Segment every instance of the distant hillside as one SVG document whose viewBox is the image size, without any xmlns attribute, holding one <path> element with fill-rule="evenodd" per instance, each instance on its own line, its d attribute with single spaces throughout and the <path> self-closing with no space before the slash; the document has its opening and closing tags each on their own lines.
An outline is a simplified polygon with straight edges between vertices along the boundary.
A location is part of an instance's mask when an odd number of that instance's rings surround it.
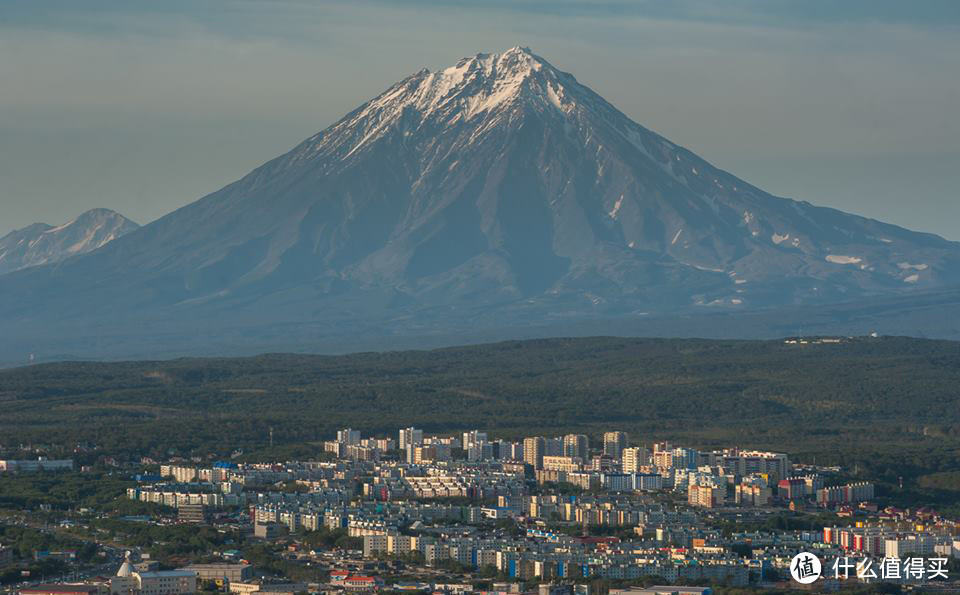
<svg viewBox="0 0 960 595">
<path fill-rule="evenodd" d="M 520 436 L 530 432 L 557 434 L 576 429 L 596 436 L 606 429 L 625 429 L 637 443 L 666 437 L 695 443 L 772 447 L 829 458 L 894 448 L 900 457 L 913 447 L 956 448 L 960 429 L 960 343 L 899 338 L 855 339 L 838 344 L 788 345 L 781 341 L 730 341 L 585 338 L 524 341 L 426 351 L 360 354 L 341 356 L 271 355 L 239 359 L 185 359 L 163 362 L 57 363 L 0 371 L 0 444 L 92 442 L 117 452 L 164 452 L 171 447 L 228 453 L 232 448 L 262 449 L 272 426 L 277 444 L 295 445 L 330 438 L 338 427 L 349 426 L 366 433 L 394 433 L 398 427 L 414 424 L 432 432 L 484 427 L 498 436 Z"/>
</svg>

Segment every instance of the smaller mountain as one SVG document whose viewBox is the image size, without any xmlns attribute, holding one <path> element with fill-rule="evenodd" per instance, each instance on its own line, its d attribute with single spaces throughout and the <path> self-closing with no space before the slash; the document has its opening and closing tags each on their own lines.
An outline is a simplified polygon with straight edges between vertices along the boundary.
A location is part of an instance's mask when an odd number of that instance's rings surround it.
<svg viewBox="0 0 960 595">
<path fill-rule="evenodd" d="M 0 239 L 0 275 L 32 266 L 55 263 L 77 255 L 93 251 L 141 226 L 116 212 L 108 209 L 91 209 L 64 225 L 54 226 L 43 223 L 36 223 L 10 233 Z"/>
</svg>

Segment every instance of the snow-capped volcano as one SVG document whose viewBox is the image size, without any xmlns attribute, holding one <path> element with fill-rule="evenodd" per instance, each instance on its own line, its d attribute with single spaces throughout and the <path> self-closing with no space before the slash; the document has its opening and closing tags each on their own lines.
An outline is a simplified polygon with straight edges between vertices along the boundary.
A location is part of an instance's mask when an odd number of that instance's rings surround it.
<svg viewBox="0 0 960 595">
<path fill-rule="evenodd" d="M 376 172 L 383 189 L 345 199 L 350 213 L 341 233 L 363 219 L 361 212 L 395 212 L 397 218 L 375 238 L 359 269 L 422 286 L 433 273 L 449 272 L 455 254 L 486 259 L 481 268 L 497 279 L 513 277 L 521 295 L 559 289 L 585 274 L 601 284 L 581 292 L 590 303 L 621 301 L 625 292 L 671 291 L 670 279 L 693 276 L 702 292 L 685 285 L 685 305 L 766 303 L 773 300 L 833 299 L 903 284 L 939 283 L 934 269 L 945 255 L 956 255 L 958 245 L 843 213 L 770 196 L 630 120 L 600 96 L 523 47 L 498 54 L 481 54 L 439 71 L 422 70 L 400 82 L 281 159 L 281 169 L 312 171 L 326 178 Z M 934 251 L 906 261 L 895 255 L 920 246 Z M 667 284 L 651 289 L 650 275 Z M 424 269 L 418 265 L 439 260 L 444 264 Z M 613 295 L 596 295 L 602 286 Z M 623 282 L 636 274 L 638 283 Z M 477 216 L 461 217 L 474 208 Z M 955 275 L 940 267 L 939 275 Z"/>
<path fill-rule="evenodd" d="M 447 126 L 481 120 L 480 134 L 494 126 L 514 108 L 524 105 L 543 111 L 554 110 L 568 112 L 574 108 L 578 99 L 583 100 L 585 88 L 577 84 L 571 76 L 558 71 L 526 49 L 514 48 L 502 54 L 482 54 L 461 60 L 457 65 L 435 72 L 425 69 L 400 82 L 313 140 L 334 138 L 338 140 L 330 146 L 348 149 L 344 156 L 351 155 L 397 127 L 409 132 L 403 121 L 413 112 L 417 115 L 418 127 L 425 121 Z M 568 84 L 573 93 L 568 95 Z"/>
<path fill-rule="evenodd" d="M 86 212 L 66 224 L 55 226 L 42 223 L 37 223 L 9 233 L 0 239 L 0 274 L 32 266 L 56 263 L 68 258 L 95 250 L 139 227 L 136 223 L 109 209 L 94 209 Z"/>
<path fill-rule="evenodd" d="M 330 337 L 364 334 L 460 333 L 474 329 L 616 317 L 688 315 L 708 311 L 736 312 L 800 304 L 822 304 L 935 290 L 960 284 L 960 244 L 842 212 L 769 195 L 639 125 L 588 88 L 525 48 L 514 48 L 500 54 L 479 54 L 440 71 L 422 70 L 398 82 L 333 125 L 228 186 L 89 254 L 52 267 L 35 267 L 0 280 L 0 318 L 13 325 L 51 310 L 80 329 L 106 316 L 160 323 L 164 331 L 202 319 L 212 335 L 242 327 L 247 338 L 274 332 Z M 27 291 L 36 298 L 28 302 L 16 298 Z"/>
</svg>

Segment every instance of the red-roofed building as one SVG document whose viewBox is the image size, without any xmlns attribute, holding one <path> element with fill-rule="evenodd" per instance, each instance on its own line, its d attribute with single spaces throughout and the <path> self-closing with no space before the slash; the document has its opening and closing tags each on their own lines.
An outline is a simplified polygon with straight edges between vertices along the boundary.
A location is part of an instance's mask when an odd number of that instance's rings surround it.
<svg viewBox="0 0 960 595">
<path fill-rule="evenodd" d="M 376 577 L 362 576 L 350 576 L 344 580 L 344 584 L 347 588 L 357 590 L 374 590 L 379 589 L 382 585 L 382 581 Z"/>
</svg>

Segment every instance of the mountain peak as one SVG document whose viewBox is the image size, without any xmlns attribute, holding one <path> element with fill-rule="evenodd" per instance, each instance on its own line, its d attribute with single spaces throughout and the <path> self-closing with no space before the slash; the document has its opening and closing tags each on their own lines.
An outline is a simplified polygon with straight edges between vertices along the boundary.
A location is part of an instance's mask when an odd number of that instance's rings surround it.
<svg viewBox="0 0 960 595">
<path fill-rule="evenodd" d="M 573 81 L 572 77 L 557 70 L 549 62 L 533 53 L 530 49 L 517 46 L 500 53 L 480 53 L 471 58 L 465 58 L 453 66 L 431 74 L 424 83 L 435 89 L 441 100 L 450 99 L 466 108 L 468 118 L 508 104 L 520 98 L 531 99 L 540 98 L 560 109 L 564 85 Z"/>
<path fill-rule="evenodd" d="M 592 94 L 577 82 L 573 76 L 558 70 L 528 48 L 517 46 L 500 53 L 481 53 L 462 59 L 453 66 L 434 71 L 423 69 L 395 84 L 327 130 L 307 140 L 304 154 L 313 157 L 334 154 L 344 158 L 361 153 L 373 142 L 393 132 L 404 136 L 412 134 L 417 130 L 445 128 L 481 119 L 509 123 L 519 107 L 527 106 L 539 111 L 571 112 L 579 99 Z"/>
<path fill-rule="evenodd" d="M 107 208 L 93 208 L 82 213 L 70 221 L 62 225 L 50 228 L 46 233 L 56 232 L 74 226 L 79 226 L 83 227 L 91 225 L 98 226 L 111 223 L 126 227 L 138 227 L 137 224 L 115 211 Z"/>
<path fill-rule="evenodd" d="M 507 77 L 519 74 L 527 74 L 538 71 L 544 68 L 554 69 L 547 61 L 533 53 L 530 49 L 525 47 L 516 46 L 500 53 L 479 53 L 473 56 L 462 59 L 455 65 L 438 72 L 446 74 L 464 70 L 479 69 L 487 76 Z"/>
<path fill-rule="evenodd" d="M 104 208 L 95 208 L 82 213 L 72 220 L 59 226 L 53 226 L 43 223 L 37 223 L 10 233 L 0 239 L 0 274 L 10 272 L 32 266 L 55 263 L 70 257 L 92 251 L 139 227 L 140 226 L 115 211 Z"/>
<path fill-rule="evenodd" d="M 547 85 L 552 86 L 554 95 L 560 87 L 561 74 L 547 62 L 526 48 L 515 47 L 501 53 L 479 53 L 472 57 L 461 59 L 456 65 L 437 71 L 425 71 L 410 85 L 402 87 L 411 93 L 386 93 L 384 98 L 411 106 L 429 115 L 439 110 L 463 109 L 463 118 L 468 119 L 510 104 L 522 96 L 531 97 L 548 94 Z"/>
<path fill-rule="evenodd" d="M 505 56 L 510 55 L 520 55 L 535 58 L 539 58 L 529 47 L 525 46 L 521 46 L 517 45 L 519 46 L 514 46 L 501 53 Z"/>
</svg>

